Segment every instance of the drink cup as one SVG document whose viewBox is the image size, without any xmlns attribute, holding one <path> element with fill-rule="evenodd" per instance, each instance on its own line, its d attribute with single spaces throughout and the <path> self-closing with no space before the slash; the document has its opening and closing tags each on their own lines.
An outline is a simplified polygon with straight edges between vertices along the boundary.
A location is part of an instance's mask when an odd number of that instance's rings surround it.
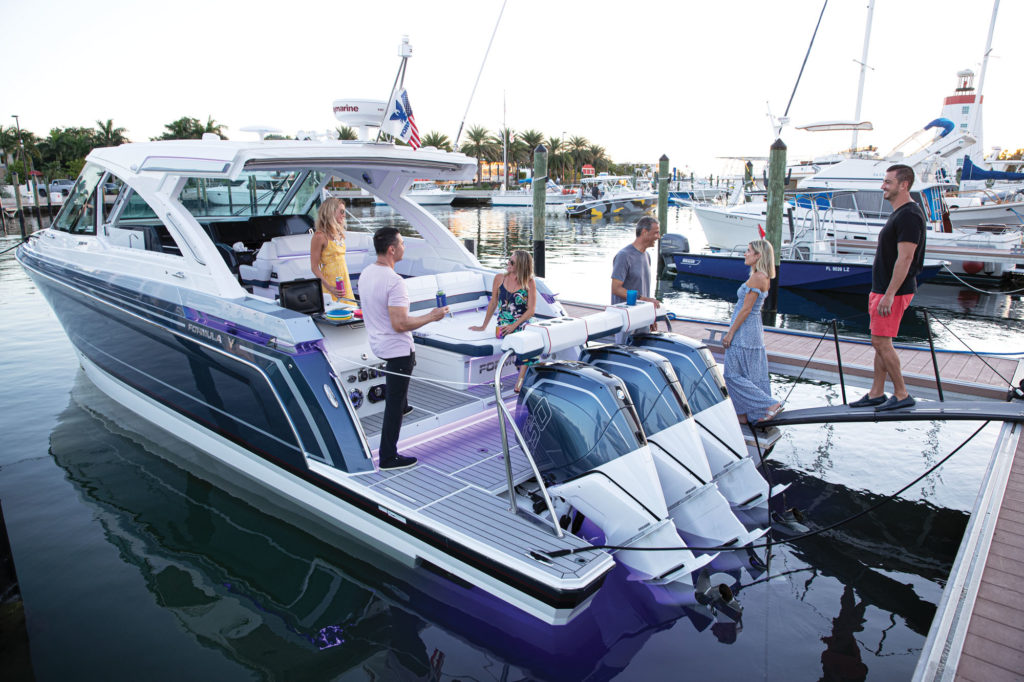
<svg viewBox="0 0 1024 682">
<path fill-rule="evenodd" d="M 636 305 L 638 292 L 635 290 L 627 290 L 627 294 L 626 301 L 627 305 L 632 306 Z"/>
</svg>

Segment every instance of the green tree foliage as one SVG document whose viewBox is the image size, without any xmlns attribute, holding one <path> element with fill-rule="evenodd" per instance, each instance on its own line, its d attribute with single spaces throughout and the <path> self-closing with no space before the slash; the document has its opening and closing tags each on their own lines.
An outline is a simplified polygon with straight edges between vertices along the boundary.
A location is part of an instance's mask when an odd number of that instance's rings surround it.
<svg viewBox="0 0 1024 682">
<path fill-rule="evenodd" d="M 421 138 L 422 145 L 425 147 L 431 146 L 444 151 L 452 151 L 452 144 L 448 136 L 437 131 L 431 131 Z"/>
<path fill-rule="evenodd" d="M 122 127 L 115 127 L 111 118 L 105 121 L 97 120 L 95 138 L 98 146 L 109 147 L 117 146 L 131 141 L 125 135 L 126 129 Z"/>
<path fill-rule="evenodd" d="M 358 133 L 353 127 L 342 125 L 336 128 L 339 136 L 338 140 L 358 140 Z"/>
<path fill-rule="evenodd" d="M 472 126 L 466 132 L 466 142 L 461 145 L 459 150 L 469 156 L 477 158 L 478 163 L 477 182 L 482 182 L 482 161 L 495 161 L 495 153 L 500 154 L 500 142 L 495 140 L 488 129 L 482 126 Z"/>
<path fill-rule="evenodd" d="M 217 123 L 210 116 L 205 124 L 201 123 L 199 119 L 184 116 L 176 120 L 164 125 L 165 131 L 161 136 L 152 139 L 157 140 L 192 139 L 201 139 L 203 135 L 208 132 L 216 134 L 227 140 L 223 132 L 226 126 Z"/>
<path fill-rule="evenodd" d="M 66 176 L 76 177 L 84 164 L 85 157 L 95 148 L 100 145 L 97 140 L 97 131 L 92 128 L 75 127 L 53 128 L 45 139 L 38 142 L 37 147 L 39 154 L 40 165 L 47 179 Z"/>
</svg>

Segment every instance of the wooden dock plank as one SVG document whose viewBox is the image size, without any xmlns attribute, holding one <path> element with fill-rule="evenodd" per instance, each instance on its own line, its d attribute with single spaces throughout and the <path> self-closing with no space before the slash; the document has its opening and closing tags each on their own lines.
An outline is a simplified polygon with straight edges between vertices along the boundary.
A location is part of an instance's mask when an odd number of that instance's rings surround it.
<svg viewBox="0 0 1024 682">
<path fill-rule="evenodd" d="M 999 512 L 981 580 L 964 641 L 962 652 L 956 668 L 956 679 L 969 681 L 1024 680 L 1024 514 L 1021 510 L 1024 505 L 1024 439 L 1020 439 L 1015 451 L 1001 508 Z"/>
</svg>

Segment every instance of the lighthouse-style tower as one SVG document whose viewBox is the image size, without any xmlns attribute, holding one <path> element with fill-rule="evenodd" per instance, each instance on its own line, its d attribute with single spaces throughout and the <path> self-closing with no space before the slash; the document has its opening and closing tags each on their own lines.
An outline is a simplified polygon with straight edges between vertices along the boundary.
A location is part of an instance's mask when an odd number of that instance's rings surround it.
<svg viewBox="0 0 1024 682">
<path fill-rule="evenodd" d="M 962 166 L 964 156 L 970 156 L 973 162 L 980 163 L 983 155 L 982 132 L 982 105 L 983 97 L 978 97 L 979 101 L 975 102 L 976 94 L 974 83 L 974 72 L 968 68 L 957 73 L 957 87 L 953 95 L 944 98 L 941 116 L 950 120 L 955 124 L 955 132 L 969 132 L 976 140 L 975 144 L 964 148 L 955 160 L 957 167 Z"/>
</svg>

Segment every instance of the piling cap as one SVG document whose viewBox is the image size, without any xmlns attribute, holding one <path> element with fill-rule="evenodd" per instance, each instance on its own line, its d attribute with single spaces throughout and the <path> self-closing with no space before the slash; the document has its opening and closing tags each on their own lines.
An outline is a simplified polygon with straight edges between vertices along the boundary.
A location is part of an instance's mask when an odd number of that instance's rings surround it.
<svg viewBox="0 0 1024 682">
<path fill-rule="evenodd" d="M 780 139 L 782 138 L 777 138 L 771 146 L 771 150 L 783 150 L 787 149 L 786 144 Z"/>
<path fill-rule="evenodd" d="M 534 152 L 537 153 L 545 153 L 547 152 L 546 148 L 543 144 L 539 144 L 535 149 Z"/>
</svg>

